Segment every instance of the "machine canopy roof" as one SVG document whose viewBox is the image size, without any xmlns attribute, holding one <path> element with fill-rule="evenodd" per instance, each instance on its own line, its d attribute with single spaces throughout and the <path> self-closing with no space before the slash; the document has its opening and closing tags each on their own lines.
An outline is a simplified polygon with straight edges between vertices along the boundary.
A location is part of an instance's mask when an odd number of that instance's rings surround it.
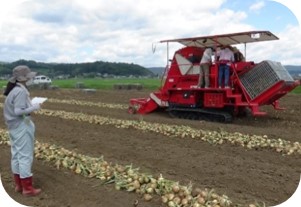
<svg viewBox="0 0 301 207">
<path fill-rule="evenodd" d="M 166 42 L 177 42 L 182 44 L 186 46 L 207 47 L 213 47 L 223 45 L 232 45 L 246 43 L 257 42 L 273 40 L 278 40 L 279 38 L 270 32 L 268 31 L 248 31 L 250 32 L 245 32 L 226 34 L 207 36 L 188 38 L 165 40 L 160 41 L 161 43 Z"/>
</svg>

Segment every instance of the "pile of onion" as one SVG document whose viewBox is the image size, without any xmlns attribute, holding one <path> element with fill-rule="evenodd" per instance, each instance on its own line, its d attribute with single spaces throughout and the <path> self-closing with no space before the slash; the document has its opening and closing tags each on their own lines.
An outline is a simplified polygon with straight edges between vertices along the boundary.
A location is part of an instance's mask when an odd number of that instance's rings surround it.
<svg viewBox="0 0 301 207">
<path fill-rule="evenodd" d="M 125 190 L 130 192 L 134 192 L 142 196 L 145 201 L 150 201 L 155 196 L 160 196 L 163 203 L 170 207 L 232 207 L 240 205 L 238 204 L 233 204 L 231 200 L 225 195 L 219 195 L 213 190 L 194 188 L 191 182 L 188 186 L 181 185 L 177 182 L 163 178 L 162 174 L 157 177 L 139 172 L 139 168 L 134 168 L 130 165 L 124 166 L 116 164 L 114 165 L 104 160 L 102 156 L 98 158 L 89 157 L 66 149 L 65 148 L 36 141 L 35 146 L 35 157 L 53 164 L 58 169 L 65 168 L 73 171 L 74 173 L 82 175 L 86 177 L 100 179 L 105 184 L 115 183 L 115 189 L 120 190 Z M 0 129 L 0 144 L 10 145 L 7 130 Z M 260 205 L 250 204 L 249 207 L 260 207 Z"/>
</svg>

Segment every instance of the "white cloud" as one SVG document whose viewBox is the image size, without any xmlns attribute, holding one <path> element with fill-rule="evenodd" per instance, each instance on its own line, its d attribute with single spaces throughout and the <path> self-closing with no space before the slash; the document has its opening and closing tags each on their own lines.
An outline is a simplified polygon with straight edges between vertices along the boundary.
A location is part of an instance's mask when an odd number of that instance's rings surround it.
<svg viewBox="0 0 301 207">
<path fill-rule="evenodd" d="M 284 65 L 288 65 L 301 64 L 299 59 L 301 52 L 301 44 L 299 40 L 301 35 L 301 31 L 299 27 L 288 26 L 285 31 L 274 35 L 279 36 L 279 40 L 263 42 L 261 43 L 252 43 L 248 45 L 248 49 L 247 58 L 249 60 L 254 60 L 255 62 L 259 62 L 263 60 L 272 60 L 281 62 Z"/>
<path fill-rule="evenodd" d="M 215 0 L 207 1 L 191 0 L 187 2 L 176 0 L 172 2 L 155 0 L 151 1 L 147 0 L 112 0 L 108 1 L 102 0 L 54 0 L 50 1 L 44 0 L 29 0 L 22 4 L 11 6 L 4 19 L 0 19 L 1 28 L 0 32 L 1 46 L 0 61 L 14 61 L 21 58 L 45 62 L 72 62 L 103 61 L 136 63 L 147 67 L 154 66 L 164 66 L 166 62 L 166 44 L 157 44 L 155 53 L 152 52 L 152 43 L 165 39 L 188 37 L 246 31 L 257 29 L 253 26 L 243 23 L 248 15 L 243 11 L 236 11 L 221 8 L 226 0 Z M 173 51 L 182 46 L 178 45 L 171 45 L 170 57 L 173 55 Z M 301 60 L 291 58 L 296 62 L 300 64 Z M 287 39 L 286 44 L 293 44 Z M 295 46 L 293 50 L 300 51 Z M 6 6 L 0 5 L 1 9 Z M 280 53 L 279 57 L 284 58 Z M 293 28 L 288 28 L 294 32 Z"/>
<path fill-rule="evenodd" d="M 265 5 L 264 1 L 259 1 L 261 2 L 257 2 L 251 5 L 249 9 L 249 10 L 254 11 L 258 11 L 264 7 Z"/>
</svg>

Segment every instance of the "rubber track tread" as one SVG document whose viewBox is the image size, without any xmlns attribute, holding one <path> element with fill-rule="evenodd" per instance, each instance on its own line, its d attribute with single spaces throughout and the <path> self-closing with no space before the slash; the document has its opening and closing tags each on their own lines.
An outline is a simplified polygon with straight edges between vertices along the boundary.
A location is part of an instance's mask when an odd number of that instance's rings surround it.
<svg viewBox="0 0 301 207">
<path fill-rule="evenodd" d="M 202 109 L 186 108 L 169 108 L 167 110 L 172 117 L 187 119 L 194 120 L 203 120 L 215 122 L 222 122 L 227 123 L 232 122 L 233 118 L 231 114 L 227 112 L 215 110 Z"/>
</svg>

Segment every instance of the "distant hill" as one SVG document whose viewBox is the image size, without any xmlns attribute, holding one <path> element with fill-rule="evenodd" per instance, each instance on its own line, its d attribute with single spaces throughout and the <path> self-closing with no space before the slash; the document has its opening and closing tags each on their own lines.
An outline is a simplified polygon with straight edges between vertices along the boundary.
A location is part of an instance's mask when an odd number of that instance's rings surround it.
<svg viewBox="0 0 301 207">
<path fill-rule="evenodd" d="M 10 75 L 13 68 L 18 65 L 26 65 L 39 74 L 47 75 L 51 77 L 62 76 L 67 76 L 71 77 L 78 76 L 88 76 L 92 77 L 97 76 L 159 76 L 162 75 L 166 67 L 152 67 L 146 68 L 142 66 L 136 64 L 122 63 L 116 63 L 99 61 L 84 63 L 46 63 L 38 62 L 30 60 L 19 60 L 11 63 L 5 62 L 0 62 L 0 76 Z M 301 66 L 291 65 L 284 65 L 284 66 L 292 76 L 297 76 L 301 74 Z"/>
<path fill-rule="evenodd" d="M 286 65 L 284 66 L 292 76 L 295 76 L 301 74 L 301 66 Z"/>
<path fill-rule="evenodd" d="M 155 74 L 156 75 L 162 75 L 162 74 L 164 71 L 165 67 L 149 67 L 151 68 L 146 68 Z"/>
<path fill-rule="evenodd" d="M 136 64 L 130 63 L 132 64 L 126 63 L 116 63 L 99 61 L 84 63 L 46 63 L 38 62 L 30 60 L 20 60 L 10 63 L 0 62 L 0 76 L 4 76 L 10 74 L 13 68 L 18 65 L 26 65 L 39 74 L 47 75 L 51 77 L 62 76 L 67 76 L 71 77 L 78 76 L 90 76 L 88 77 L 101 76 L 154 76 L 154 73 L 142 66 Z"/>
</svg>

